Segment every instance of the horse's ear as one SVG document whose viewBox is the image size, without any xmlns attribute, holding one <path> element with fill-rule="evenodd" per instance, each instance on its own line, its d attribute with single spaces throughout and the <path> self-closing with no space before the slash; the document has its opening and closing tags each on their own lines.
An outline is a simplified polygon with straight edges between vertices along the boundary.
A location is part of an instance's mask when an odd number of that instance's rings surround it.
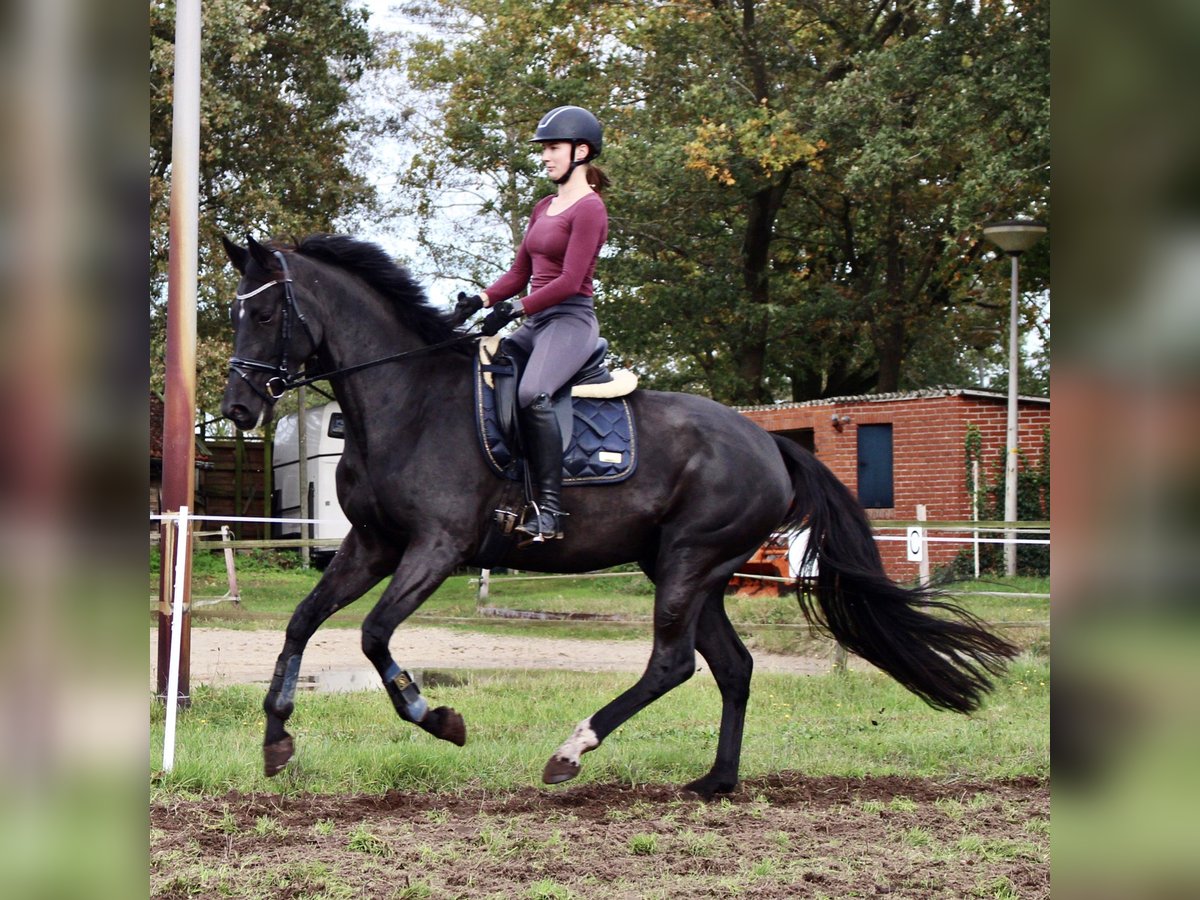
<svg viewBox="0 0 1200 900">
<path fill-rule="evenodd" d="M 251 236 L 247 235 L 248 246 L 251 257 L 261 266 L 265 269 L 272 269 L 278 266 L 272 251 L 265 246 L 258 242 Z"/>
<path fill-rule="evenodd" d="M 231 263 L 238 272 L 244 275 L 249 261 L 249 254 L 246 249 L 230 241 L 228 237 L 222 234 L 222 241 L 226 253 Z"/>
</svg>

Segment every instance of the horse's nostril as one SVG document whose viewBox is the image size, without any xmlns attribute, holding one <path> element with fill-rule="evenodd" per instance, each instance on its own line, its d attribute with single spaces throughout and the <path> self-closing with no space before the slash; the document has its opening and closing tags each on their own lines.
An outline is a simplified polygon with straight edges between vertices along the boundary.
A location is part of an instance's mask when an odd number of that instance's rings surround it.
<svg viewBox="0 0 1200 900">
<path fill-rule="evenodd" d="M 254 417 L 248 408 L 240 404 L 234 404 L 223 408 L 224 415 L 242 429 L 246 429 L 253 425 L 254 421 Z"/>
</svg>

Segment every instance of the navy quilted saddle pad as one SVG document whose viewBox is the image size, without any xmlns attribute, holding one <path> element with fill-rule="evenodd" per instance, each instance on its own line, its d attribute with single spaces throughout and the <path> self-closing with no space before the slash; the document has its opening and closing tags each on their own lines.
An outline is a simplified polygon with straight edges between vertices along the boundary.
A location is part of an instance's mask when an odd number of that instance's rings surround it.
<svg viewBox="0 0 1200 900">
<path fill-rule="evenodd" d="M 623 481 L 633 474 L 637 463 L 636 442 L 632 412 L 626 397 L 607 399 L 570 397 L 572 433 L 564 455 L 563 485 L 613 484 Z M 514 456 L 510 438 L 500 424 L 495 390 L 486 383 L 480 363 L 476 360 L 475 394 L 477 428 L 485 457 L 495 473 L 514 481 L 523 479 L 523 462 Z M 560 426 L 565 415 L 560 414 Z"/>
</svg>

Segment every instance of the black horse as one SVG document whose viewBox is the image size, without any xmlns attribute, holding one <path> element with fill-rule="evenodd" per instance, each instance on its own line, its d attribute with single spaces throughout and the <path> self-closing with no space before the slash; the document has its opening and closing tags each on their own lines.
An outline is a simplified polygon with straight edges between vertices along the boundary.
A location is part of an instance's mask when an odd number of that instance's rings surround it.
<svg viewBox="0 0 1200 900">
<path fill-rule="evenodd" d="M 923 590 L 901 588 L 886 577 L 866 516 L 849 490 L 817 459 L 792 442 L 772 435 L 725 406 L 699 396 L 638 390 L 629 397 L 639 431 L 639 464 L 633 476 L 618 485 L 566 488 L 566 539 L 511 549 L 495 564 L 542 572 L 584 572 L 635 561 L 655 585 L 652 649 L 646 670 L 633 686 L 582 722 L 547 762 L 542 780 L 554 784 L 578 775 L 581 754 L 593 750 L 623 722 L 694 674 L 696 650 L 707 660 L 723 698 L 716 760 L 708 773 L 686 787 L 703 796 L 735 789 L 753 662 L 722 608 L 727 582 L 774 530 L 809 528 L 806 564 L 816 563 L 817 577 L 799 597 L 806 615 L 850 650 L 877 666 L 936 708 L 972 712 L 1016 648 L 985 630 L 977 618 Z M 389 655 L 392 632 L 459 566 L 477 564 L 492 514 L 517 488 L 490 471 L 477 442 L 472 389 L 474 341 L 446 314 L 428 304 L 420 288 L 376 246 L 341 236 L 315 235 L 293 245 L 225 242 L 229 258 L 242 276 L 233 310 L 236 349 L 221 410 L 243 430 L 268 419 L 277 396 L 300 379 L 296 364 L 311 359 L 330 379 L 346 420 L 345 449 L 337 471 L 339 501 L 353 526 L 318 583 L 292 615 L 266 700 L 265 770 L 268 776 L 280 771 L 295 751 L 284 724 L 291 714 L 302 652 L 321 623 L 386 577 L 392 580 L 362 625 L 362 649 L 378 671 L 399 715 L 437 737 L 463 745 L 463 717 L 448 707 L 429 708 L 411 678 Z"/>
</svg>

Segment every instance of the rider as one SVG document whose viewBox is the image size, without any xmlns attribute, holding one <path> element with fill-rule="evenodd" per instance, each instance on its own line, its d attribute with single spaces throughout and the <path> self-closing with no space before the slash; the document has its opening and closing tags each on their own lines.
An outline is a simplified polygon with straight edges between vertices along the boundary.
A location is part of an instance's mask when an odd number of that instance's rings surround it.
<svg viewBox="0 0 1200 900">
<path fill-rule="evenodd" d="M 506 339 L 527 358 L 518 388 L 523 444 L 538 497 L 518 529 L 538 541 L 563 537 L 561 495 L 562 438 L 550 399 L 586 361 L 596 347 L 599 331 L 593 300 L 593 271 L 608 231 L 607 210 L 599 194 L 608 184 L 608 177 L 592 163 L 602 150 L 602 127 L 593 114 L 578 106 L 559 106 L 544 115 L 530 143 L 541 144 L 541 159 L 558 191 L 541 199 L 533 209 L 527 230 L 511 269 L 479 295 L 464 300 L 494 308 L 484 321 L 483 333 L 492 335 L 515 317 L 525 316 L 521 326 Z M 530 293 L 512 303 L 502 303 L 528 286 Z"/>
</svg>

